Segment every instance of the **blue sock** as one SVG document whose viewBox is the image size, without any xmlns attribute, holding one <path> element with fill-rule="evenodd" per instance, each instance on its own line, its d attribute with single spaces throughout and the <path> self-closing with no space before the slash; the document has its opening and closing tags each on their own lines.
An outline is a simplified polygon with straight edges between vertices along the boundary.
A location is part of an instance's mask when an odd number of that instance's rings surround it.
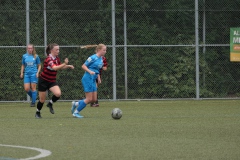
<svg viewBox="0 0 240 160">
<path fill-rule="evenodd" d="M 37 92 L 38 91 L 33 91 L 32 94 L 32 103 L 35 103 L 36 102 Z"/>
<path fill-rule="evenodd" d="M 85 108 L 87 104 L 83 101 L 85 100 L 81 100 L 78 102 L 79 104 L 77 108 L 78 113 L 79 112 Z"/>
<path fill-rule="evenodd" d="M 30 90 L 26 93 L 32 98 L 32 91 Z"/>
</svg>

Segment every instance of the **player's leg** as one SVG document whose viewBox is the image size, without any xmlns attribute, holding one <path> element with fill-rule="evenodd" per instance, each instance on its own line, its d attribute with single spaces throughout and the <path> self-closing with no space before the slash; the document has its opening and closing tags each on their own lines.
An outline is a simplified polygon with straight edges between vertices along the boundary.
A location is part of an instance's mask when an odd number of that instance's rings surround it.
<svg viewBox="0 0 240 160">
<path fill-rule="evenodd" d="M 76 109 L 76 107 L 78 108 L 74 111 L 73 116 L 78 118 L 82 118 L 84 117 L 80 115 L 79 112 L 83 110 L 86 106 L 88 103 L 92 102 L 93 94 L 93 92 L 85 92 L 85 95 L 86 99 L 80 100 L 77 102 L 73 102 L 73 104 L 72 108 L 75 107 Z"/>
<path fill-rule="evenodd" d="M 35 74 L 32 76 L 31 77 L 31 86 L 32 96 L 32 100 L 31 107 L 34 107 L 36 102 L 37 94 L 36 88 L 38 79 L 37 78 Z"/>
<path fill-rule="evenodd" d="M 78 118 L 82 118 L 84 117 L 80 115 L 79 112 L 85 108 L 87 104 L 92 102 L 93 97 L 92 93 L 93 95 L 94 90 L 96 87 L 95 78 L 94 81 L 91 81 L 92 78 L 91 77 L 87 77 L 85 74 L 82 79 L 82 85 L 84 89 L 86 99 L 80 100 L 77 102 L 73 102 L 72 109 L 71 109 L 73 113 L 74 108 L 78 108 L 74 111 L 73 116 Z"/>
<path fill-rule="evenodd" d="M 96 92 L 96 96 L 95 94 L 96 98 L 95 103 L 95 107 L 99 107 L 98 96 L 98 92 Z M 97 83 L 97 90 L 99 86 L 99 83 Z"/>
<path fill-rule="evenodd" d="M 53 94 L 52 98 L 47 105 L 47 107 L 49 107 L 51 113 L 54 114 L 53 105 L 53 103 L 57 101 L 60 97 L 61 95 L 61 91 L 59 86 L 57 85 L 52 86 L 49 90 L 53 93 Z"/>
<path fill-rule="evenodd" d="M 24 75 L 24 89 L 31 98 L 32 98 L 32 92 L 30 86 L 31 81 L 30 76 L 26 75 Z"/>
<path fill-rule="evenodd" d="M 91 102 L 90 105 L 91 107 L 95 107 L 95 101 L 93 102 Z M 96 86 L 98 83 L 98 79 L 96 77 Z"/>
<path fill-rule="evenodd" d="M 35 116 L 37 118 L 41 118 L 41 116 L 40 112 L 46 99 L 46 98 L 47 82 L 40 78 L 39 79 L 38 87 L 39 95 L 39 100 L 37 104 L 37 110 Z"/>
</svg>

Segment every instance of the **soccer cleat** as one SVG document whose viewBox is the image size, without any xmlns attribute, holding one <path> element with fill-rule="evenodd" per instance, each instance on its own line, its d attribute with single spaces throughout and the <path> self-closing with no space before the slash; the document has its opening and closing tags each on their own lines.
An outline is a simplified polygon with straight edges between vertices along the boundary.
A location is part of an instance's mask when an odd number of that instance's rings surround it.
<svg viewBox="0 0 240 160">
<path fill-rule="evenodd" d="M 99 104 L 97 103 L 93 103 L 95 104 L 91 104 L 91 107 L 99 107 Z"/>
<path fill-rule="evenodd" d="M 36 112 L 35 117 L 35 118 L 39 118 L 38 119 L 42 118 L 41 115 L 41 113 L 40 112 Z"/>
<path fill-rule="evenodd" d="M 76 108 L 75 101 L 72 102 L 71 113 L 73 114 Z"/>
<path fill-rule="evenodd" d="M 47 106 L 52 114 L 54 114 L 53 105 L 53 104 L 49 102 L 47 105 Z"/>
<path fill-rule="evenodd" d="M 35 107 L 35 103 L 31 103 L 30 106 L 31 107 Z"/>
<path fill-rule="evenodd" d="M 77 118 L 83 118 L 85 116 L 82 116 L 78 113 L 73 113 L 73 116 Z"/>
</svg>

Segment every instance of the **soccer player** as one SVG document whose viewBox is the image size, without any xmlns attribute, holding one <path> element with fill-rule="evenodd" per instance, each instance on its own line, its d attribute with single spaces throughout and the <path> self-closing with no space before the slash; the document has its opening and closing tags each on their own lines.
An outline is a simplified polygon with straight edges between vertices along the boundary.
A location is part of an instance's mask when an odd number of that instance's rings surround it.
<svg viewBox="0 0 240 160">
<path fill-rule="evenodd" d="M 40 112 L 45 101 L 46 97 L 46 91 L 49 90 L 53 93 L 52 99 L 50 101 L 47 105 L 47 106 L 52 114 L 54 114 L 53 105 L 53 103 L 57 101 L 60 97 L 61 95 L 61 91 L 56 81 L 57 71 L 61 69 L 64 69 L 69 68 L 74 69 L 74 66 L 72 65 L 68 65 L 69 60 L 67 59 L 69 58 L 65 58 L 64 63 L 61 63 L 59 56 L 58 58 L 59 52 L 59 45 L 55 43 L 51 44 L 49 44 L 46 49 L 47 56 L 44 62 L 43 70 L 39 78 L 38 88 L 39 94 L 39 101 L 37 105 L 37 110 L 35 116 L 37 118 L 41 118 L 41 116 Z"/>
<path fill-rule="evenodd" d="M 35 48 L 33 44 L 28 44 L 27 47 L 27 53 L 25 53 L 22 57 L 22 62 L 20 74 L 20 78 L 24 78 L 24 89 L 31 98 L 32 100 L 30 106 L 30 107 L 34 107 L 35 105 L 36 100 L 37 96 L 36 86 L 38 82 L 39 73 L 41 69 L 41 64 L 39 56 L 36 53 L 36 52 Z"/>
<path fill-rule="evenodd" d="M 107 70 L 107 67 L 108 65 L 106 57 L 102 56 L 103 62 L 103 66 L 100 70 L 99 77 L 100 75 L 100 81 L 101 79 L 102 71 L 103 70 Z M 98 97 L 98 93 L 97 95 L 97 99 L 96 102 L 92 102 L 90 106 L 93 107 L 99 107 Z M 98 79 L 97 77 L 96 81 L 97 85 L 97 88 L 101 83 L 101 81 L 99 83 Z"/>
<path fill-rule="evenodd" d="M 97 53 L 92 55 L 85 61 L 85 62 L 82 66 L 82 68 L 85 72 L 82 78 L 82 83 L 84 90 L 86 99 L 79 100 L 78 102 L 73 101 L 71 111 L 74 117 L 79 118 L 83 118 L 83 117 L 79 112 L 85 108 L 88 103 L 95 102 L 97 99 L 97 91 L 96 78 L 98 78 L 98 81 L 101 82 L 100 76 L 99 74 L 101 69 L 103 65 L 103 61 L 102 56 L 104 56 L 106 53 L 107 48 L 106 45 L 102 44 L 100 44 L 95 46 L 96 48 L 95 52 Z"/>
</svg>

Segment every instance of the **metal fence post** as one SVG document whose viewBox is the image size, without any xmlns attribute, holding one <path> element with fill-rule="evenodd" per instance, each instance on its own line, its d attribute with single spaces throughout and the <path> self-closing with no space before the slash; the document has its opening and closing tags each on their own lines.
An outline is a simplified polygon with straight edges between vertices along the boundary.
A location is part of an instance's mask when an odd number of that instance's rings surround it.
<svg viewBox="0 0 240 160">
<path fill-rule="evenodd" d="M 126 0 L 124 0 L 124 65 L 125 81 L 125 99 L 128 99 L 128 74 L 127 70 L 128 72 L 127 59 L 127 23 L 126 8 Z"/>
<path fill-rule="evenodd" d="M 116 38 L 115 31 L 116 33 L 115 28 L 115 0 L 112 0 L 112 62 L 113 78 L 113 100 L 116 100 Z"/>
<path fill-rule="evenodd" d="M 26 0 L 26 47 L 30 42 L 30 21 L 29 18 L 30 20 L 29 15 L 29 0 Z M 27 95 L 27 101 L 30 101 L 30 97 L 31 96 Z"/>
<path fill-rule="evenodd" d="M 196 69 L 196 99 L 199 99 L 199 23 L 198 25 L 199 21 L 198 23 L 199 16 L 198 13 L 199 15 L 198 10 L 198 0 L 195 0 L 195 53 Z"/>
</svg>

